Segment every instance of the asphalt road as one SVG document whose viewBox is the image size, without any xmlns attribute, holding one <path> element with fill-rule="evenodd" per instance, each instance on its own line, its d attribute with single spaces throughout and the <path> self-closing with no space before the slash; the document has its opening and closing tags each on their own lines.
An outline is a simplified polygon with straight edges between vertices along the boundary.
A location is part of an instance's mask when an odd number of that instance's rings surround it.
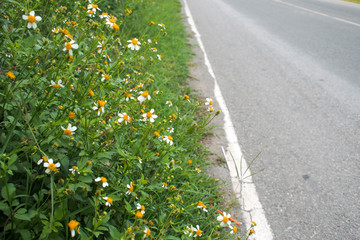
<svg viewBox="0 0 360 240">
<path fill-rule="evenodd" d="M 188 4 L 203 42 L 232 118 L 241 147 L 247 160 L 251 160 L 257 153 L 262 152 L 252 167 L 252 173 L 264 167 L 266 169 L 254 177 L 260 200 L 265 210 L 267 218 L 276 240 L 287 239 L 360 239 L 360 5 L 334 0 L 189 0 Z"/>
</svg>

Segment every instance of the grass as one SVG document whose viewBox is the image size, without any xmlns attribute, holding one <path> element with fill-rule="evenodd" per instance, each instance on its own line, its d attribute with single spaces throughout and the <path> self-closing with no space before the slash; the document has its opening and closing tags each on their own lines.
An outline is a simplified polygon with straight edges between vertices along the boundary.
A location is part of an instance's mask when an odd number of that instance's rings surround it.
<svg viewBox="0 0 360 240">
<path fill-rule="evenodd" d="M 204 103 L 191 94 L 191 89 L 183 87 L 188 75 L 188 63 L 191 56 L 180 14 L 181 6 L 178 0 L 138 0 L 116 1 L 104 0 L 91 4 L 86 0 L 67 2 L 38 0 L 20 2 L 11 0 L 0 3 L 1 21 L 0 41 L 2 48 L 0 52 L 0 157 L 0 180 L 1 192 L 0 205 L 1 239 L 8 239 L 130 239 L 190 239 L 196 236 L 202 239 L 232 239 L 231 231 L 236 229 L 234 224 L 219 224 L 217 207 L 222 205 L 217 183 L 201 171 L 206 167 L 206 152 L 200 141 L 209 130 L 207 124 L 218 114 L 203 107 Z M 226 216 L 221 216 L 226 223 Z"/>
<path fill-rule="evenodd" d="M 360 0 L 344 0 L 346 1 L 360 4 Z"/>
</svg>

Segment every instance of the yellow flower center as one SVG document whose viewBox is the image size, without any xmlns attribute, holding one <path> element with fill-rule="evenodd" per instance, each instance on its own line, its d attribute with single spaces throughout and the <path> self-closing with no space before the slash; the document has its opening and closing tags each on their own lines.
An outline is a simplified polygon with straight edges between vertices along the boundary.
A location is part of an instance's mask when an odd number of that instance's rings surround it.
<svg viewBox="0 0 360 240">
<path fill-rule="evenodd" d="M 133 186 L 132 185 L 129 187 L 129 191 L 132 192 L 133 192 Z"/>
<path fill-rule="evenodd" d="M 151 231 L 152 230 L 148 229 L 146 231 L 146 237 L 149 237 L 151 232 Z"/>
<path fill-rule="evenodd" d="M 131 98 L 132 94 L 128 93 L 130 94 L 127 94 L 127 98 Z"/>
<path fill-rule="evenodd" d="M 150 118 L 152 115 L 151 111 L 150 113 L 149 111 L 146 115 L 147 118 Z"/>
<path fill-rule="evenodd" d="M 65 47 L 67 50 L 71 50 L 72 46 L 71 46 L 70 42 L 67 42 L 65 46 Z"/>
<path fill-rule="evenodd" d="M 111 205 L 113 203 L 113 199 L 109 197 L 107 199 L 107 203 L 108 201 Z"/>
<path fill-rule="evenodd" d="M 56 171 L 56 167 L 54 163 L 50 163 L 48 167 L 48 169 L 50 169 L 52 171 Z"/>
<path fill-rule="evenodd" d="M 92 4 L 93 9 L 94 8 L 98 8 L 98 5 L 94 4 Z"/>
<path fill-rule="evenodd" d="M 209 105 L 213 105 L 213 101 L 211 99 L 209 102 Z"/>
<path fill-rule="evenodd" d="M 142 91 L 142 96 L 146 98 L 147 98 L 149 94 L 148 95 L 148 91 L 144 91 L 143 93 Z"/>
<path fill-rule="evenodd" d="M 105 177 L 101 177 L 101 181 L 103 182 L 107 182 L 107 179 Z"/>
<path fill-rule="evenodd" d="M 138 44 L 138 40 L 134 39 L 132 39 L 132 43 L 133 45 L 137 45 Z"/>
<path fill-rule="evenodd" d="M 95 13 L 91 10 L 89 10 L 89 14 L 92 14 Z"/>
<path fill-rule="evenodd" d="M 42 158 L 44 161 L 45 162 L 49 161 L 48 160 L 46 156 L 43 156 Z"/>
<path fill-rule="evenodd" d="M 188 164 L 191 164 L 192 162 L 192 160 L 188 160 Z"/>
<path fill-rule="evenodd" d="M 233 230 L 234 233 L 238 232 L 237 231 L 237 227 L 235 225 L 232 230 Z"/>
<path fill-rule="evenodd" d="M 68 224 L 70 231 L 74 230 L 76 227 L 80 225 L 80 223 L 75 220 L 71 220 Z"/>
<path fill-rule="evenodd" d="M 173 141 L 173 138 L 170 136 L 168 136 L 168 139 L 171 141 Z"/>
<path fill-rule="evenodd" d="M 156 137 L 160 137 L 160 134 L 159 133 L 155 131 L 154 134 Z"/>
<path fill-rule="evenodd" d="M 140 208 L 142 211 L 145 211 L 145 208 L 142 204 Z"/>
<path fill-rule="evenodd" d="M 107 103 L 105 101 L 99 100 L 98 101 L 99 107 L 105 107 L 103 106 Z"/>
<path fill-rule="evenodd" d="M 203 233 L 202 232 L 199 228 L 196 232 L 196 235 L 199 236 Z"/>
<path fill-rule="evenodd" d="M 69 118 L 71 119 L 75 118 L 76 113 L 75 115 L 75 113 L 70 111 L 69 114 Z"/>
<path fill-rule="evenodd" d="M 64 132 L 65 135 L 72 135 L 72 131 L 67 129 L 65 129 Z"/>
<path fill-rule="evenodd" d="M 31 24 L 32 23 L 36 22 L 36 20 L 35 16 L 30 15 L 28 16 L 28 20 Z"/>
<path fill-rule="evenodd" d="M 225 216 L 224 216 L 222 221 L 225 223 L 227 223 L 229 220 L 229 218 Z"/>
<path fill-rule="evenodd" d="M 7 76 L 11 79 L 15 79 L 15 76 L 10 70 L 7 74 Z"/>
<path fill-rule="evenodd" d="M 111 18 L 110 18 L 109 21 L 114 24 L 117 22 L 113 19 Z"/>
<path fill-rule="evenodd" d="M 112 77 L 110 75 L 104 74 L 104 78 L 107 80 L 108 80 Z"/>
<path fill-rule="evenodd" d="M 130 119 L 128 115 L 126 114 L 124 114 L 123 118 L 125 121 L 129 121 Z"/>
<path fill-rule="evenodd" d="M 54 87 L 52 88 L 56 88 L 55 89 L 62 87 L 58 84 L 56 84 L 52 86 Z"/>
<path fill-rule="evenodd" d="M 90 96 L 92 96 L 93 98 L 94 94 L 94 93 L 90 88 L 89 92 Z"/>
<path fill-rule="evenodd" d="M 117 24 L 113 24 L 112 26 L 114 30 L 119 30 L 119 26 Z"/>
<path fill-rule="evenodd" d="M 139 211 L 137 211 L 135 215 L 137 219 L 138 218 L 142 218 L 143 217 L 143 213 L 142 213 Z"/>
</svg>

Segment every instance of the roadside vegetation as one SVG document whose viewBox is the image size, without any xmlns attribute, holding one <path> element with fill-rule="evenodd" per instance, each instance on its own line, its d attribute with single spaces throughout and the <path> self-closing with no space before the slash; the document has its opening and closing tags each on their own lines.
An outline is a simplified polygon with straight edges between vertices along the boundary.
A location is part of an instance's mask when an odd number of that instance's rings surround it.
<svg viewBox="0 0 360 240">
<path fill-rule="evenodd" d="M 221 196 L 218 191 L 219 183 L 202 173 L 207 164 L 205 151 L 200 141 L 208 130 L 207 125 L 219 113 L 212 108 L 212 100 L 201 101 L 191 94 L 191 89 L 184 87 L 188 72 L 187 65 L 191 55 L 180 13 L 181 5 L 177 0 L 95 0 L 63 1 L 33 0 L 23 1 L 5 0 L 0 5 L 0 40 L 1 44 L 0 57 L 0 186 L 1 190 L 0 207 L 1 239 L 158 239 L 233 239 L 238 227 L 237 222 L 221 206 Z M 254 224 L 242 237 L 247 239 L 254 231 Z"/>
<path fill-rule="evenodd" d="M 346 0 L 344 1 L 352 2 L 360 4 L 360 0 Z"/>
</svg>

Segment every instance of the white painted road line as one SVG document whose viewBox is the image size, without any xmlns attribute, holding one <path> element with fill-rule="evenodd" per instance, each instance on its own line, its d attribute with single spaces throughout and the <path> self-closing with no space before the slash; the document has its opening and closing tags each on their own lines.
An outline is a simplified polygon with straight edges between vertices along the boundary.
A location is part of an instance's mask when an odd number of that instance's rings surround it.
<svg viewBox="0 0 360 240">
<path fill-rule="evenodd" d="M 213 70 L 209 61 L 199 33 L 196 27 L 186 0 L 183 0 L 184 8 L 188 21 L 200 47 L 204 55 L 204 60 L 208 70 L 209 74 L 213 77 L 215 86 L 214 91 L 215 97 L 224 116 L 224 126 L 227 142 L 227 149 L 225 156 L 230 173 L 234 192 L 242 207 L 243 219 L 247 228 L 250 228 L 252 221 L 256 221 L 257 225 L 255 229 L 256 233 L 252 239 L 265 240 L 273 240 L 273 235 L 271 229 L 267 221 L 264 210 L 259 200 L 256 190 L 255 184 L 253 183 L 250 170 L 246 170 L 246 176 L 244 176 L 244 172 L 248 167 L 242 153 L 228 109 L 219 87 Z"/>
<path fill-rule="evenodd" d="M 303 7 L 290 3 L 282 1 L 283 0 L 275 0 L 276 2 L 290 6 L 309 12 L 326 17 L 339 21 L 349 24 L 359 27 L 360 27 L 360 24 L 344 19 L 333 16 L 317 11 Z"/>
</svg>

